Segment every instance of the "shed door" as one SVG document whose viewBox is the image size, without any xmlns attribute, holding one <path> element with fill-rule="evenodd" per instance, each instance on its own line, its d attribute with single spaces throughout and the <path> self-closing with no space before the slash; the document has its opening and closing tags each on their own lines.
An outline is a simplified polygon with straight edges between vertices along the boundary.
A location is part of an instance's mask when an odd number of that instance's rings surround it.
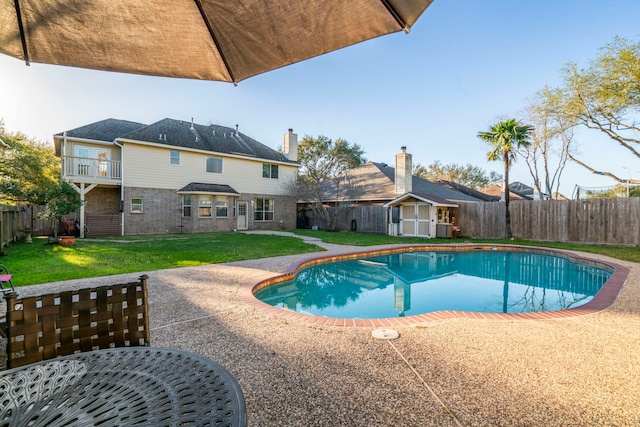
<svg viewBox="0 0 640 427">
<path fill-rule="evenodd" d="M 403 204 L 401 208 L 401 216 L 400 231 L 402 235 L 425 237 L 429 237 L 430 223 L 430 206 L 423 203 L 413 203 L 411 204 Z"/>
<path fill-rule="evenodd" d="M 429 229 L 430 231 L 430 209 L 429 205 L 423 204 L 417 204 L 417 236 L 428 237 L 430 236 Z"/>
<path fill-rule="evenodd" d="M 401 206 L 401 210 L 400 231 L 401 235 L 405 235 L 412 236 L 416 235 L 416 209 L 415 204 L 406 204 Z"/>
</svg>

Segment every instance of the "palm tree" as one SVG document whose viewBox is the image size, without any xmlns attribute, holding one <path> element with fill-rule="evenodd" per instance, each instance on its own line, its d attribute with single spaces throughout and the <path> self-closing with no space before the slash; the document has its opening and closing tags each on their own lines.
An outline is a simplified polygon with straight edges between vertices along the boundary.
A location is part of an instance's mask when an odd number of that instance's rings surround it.
<svg viewBox="0 0 640 427">
<path fill-rule="evenodd" d="M 508 119 L 491 126 L 487 132 L 479 132 L 478 137 L 487 143 L 492 147 L 491 151 L 487 154 L 487 159 L 490 161 L 502 160 L 504 165 L 505 207 L 505 222 L 507 237 L 512 237 L 509 206 L 509 171 L 512 164 L 516 159 L 517 150 L 528 147 L 530 144 L 531 134 L 533 127 L 529 125 L 522 125 L 518 123 L 516 119 Z"/>
</svg>

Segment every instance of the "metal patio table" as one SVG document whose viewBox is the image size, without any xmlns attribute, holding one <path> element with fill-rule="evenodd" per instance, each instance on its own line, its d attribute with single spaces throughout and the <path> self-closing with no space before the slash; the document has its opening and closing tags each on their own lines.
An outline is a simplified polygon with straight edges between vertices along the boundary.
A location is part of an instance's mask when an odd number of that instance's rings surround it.
<svg viewBox="0 0 640 427">
<path fill-rule="evenodd" d="M 126 347 L 93 351 L 60 357 L 0 372 L 0 426 L 76 426 L 97 425 L 132 426 L 211 425 L 220 426 L 246 426 L 245 399 L 236 380 L 224 367 L 206 357 L 180 350 L 149 347 Z"/>
</svg>

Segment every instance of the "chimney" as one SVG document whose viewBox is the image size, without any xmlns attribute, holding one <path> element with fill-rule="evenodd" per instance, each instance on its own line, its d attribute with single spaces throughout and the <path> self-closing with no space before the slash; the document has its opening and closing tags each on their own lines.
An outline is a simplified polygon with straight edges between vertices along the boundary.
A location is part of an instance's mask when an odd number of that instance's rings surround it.
<svg viewBox="0 0 640 427">
<path fill-rule="evenodd" d="M 289 160 L 297 162 L 298 160 L 298 143 L 297 134 L 293 133 L 293 129 L 289 128 L 287 133 L 284 134 L 284 138 L 283 149 L 284 153 Z"/>
<path fill-rule="evenodd" d="M 412 191 L 412 155 L 406 152 L 406 146 L 401 146 L 401 153 L 395 155 L 395 193 L 401 195 Z"/>
</svg>

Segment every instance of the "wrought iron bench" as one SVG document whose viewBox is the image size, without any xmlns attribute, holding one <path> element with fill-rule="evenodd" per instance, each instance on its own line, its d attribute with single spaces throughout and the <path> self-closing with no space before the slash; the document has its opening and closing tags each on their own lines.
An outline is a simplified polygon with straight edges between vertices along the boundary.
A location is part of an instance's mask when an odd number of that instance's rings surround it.
<svg viewBox="0 0 640 427">
<path fill-rule="evenodd" d="M 75 353 L 117 347 L 149 345 L 150 340 L 147 297 L 147 276 L 143 275 L 135 282 L 21 298 L 14 292 L 7 292 L 5 296 L 7 313 L 4 327 L 7 340 L 7 367 L 11 368 Z"/>
</svg>

